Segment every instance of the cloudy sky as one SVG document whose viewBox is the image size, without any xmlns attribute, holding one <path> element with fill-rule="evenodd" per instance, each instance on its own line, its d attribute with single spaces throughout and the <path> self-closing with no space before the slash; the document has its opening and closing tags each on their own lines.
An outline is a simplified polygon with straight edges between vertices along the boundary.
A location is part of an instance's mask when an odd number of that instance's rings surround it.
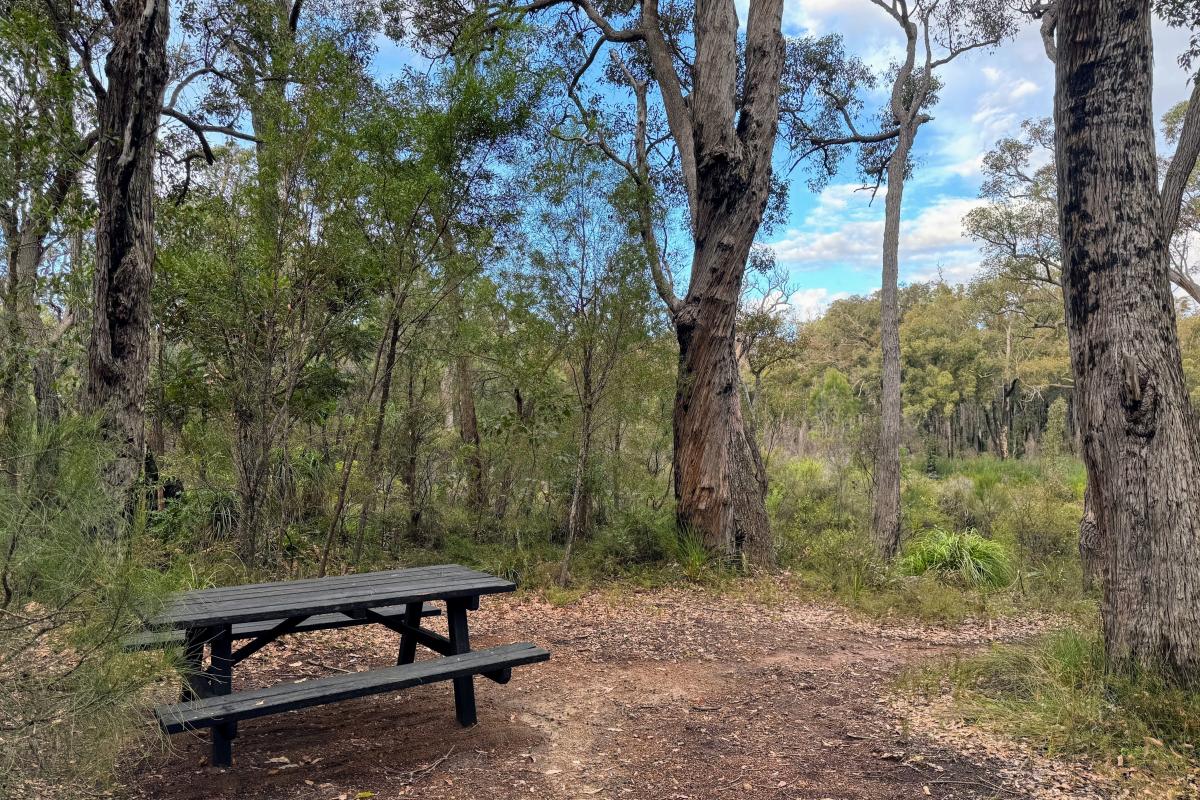
<svg viewBox="0 0 1200 800">
<path fill-rule="evenodd" d="M 1015 38 L 993 52 L 974 51 L 938 71 L 944 84 L 931 121 L 920 129 L 914 153 L 918 167 L 906 186 L 902 219 L 900 278 L 903 284 L 942 277 L 955 284 L 969 281 L 979 268 L 979 249 L 963 233 L 962 218 L 977 205 L 982 157 L 1000 138 L 1017 134 L 1022 121 L 1052 114 L 1053 68 L 1045 55 L 1036 23 L 1028 20 Z M 800 170 L 794 174 L 787 224 L 761 237 L 791 274 L 792 306 L 807 319 L 820 314 L 833 300 L 852 294 L 869 294 L 880 286 L 884 192 L 872 204 L 869 192 L 862 191 L 849 158 L 846 170 L 818 195 L 810 191 Z M 881 71 L 903 55 L 903 35 L 896 23 L 869 0 L 785 0 L 785 33 L 796 36 L 841 33 L 847 49 Z M 1155 109 L 1157 117 L 1188 94 L 1187 78 L 1176 62 L 1190 34 L 1155 23 Z M 396 74 L 402 66 L 420 61 L 406 48 L 380 36 L 374 67 L 380 75 Z M 886 98 L 887 86 L 879 86 L 876 97 L 866 99 L 866 108 L 877 108 Z M 735 0 L 744 24 L 748 0 Z"/>
<path fill-rule="evenodd" d="M 962 217 L 977 204 L 981 157 L 1000 138 L 1015 134 L 1024 119 L 1051 115 L 1054 71 L 1045 55 L 1036 25 L 1027 23 L 1017 38 L 993 53 L 970 53 L 942 69 L 944 87 L 932 121 L 921 128 L 915 150 L 918 166 L 905 191 L 901 239 L 900 281 L 913 283 L 942 275 L 950 282 L 967 282 L 978 269 L 979 254 L 974 244 L 963 235 Z M 883 220 L 883 194 L 872 203 L 849 171 L 816 196 L 798 178 L 792 187 L 789 225 L 764 238 L 790 272 L 795 293 L 793 303 L 801 314 L 816 315 L 832 300 L 848 294 L 870 293 L 879 287 Z M 842 33 L 848 49 L 873 64 L 884 66 L 902 53 L 903 35 L 893 20 L 867 0 L 785 0 L 785 29 L 790 35 Z M 1155 25 L 1155 111 L 1158 116 L 1187 95 L 1186 76 L 1175 63 L 1187 40 L 1187 33 Z"/>
</svg>

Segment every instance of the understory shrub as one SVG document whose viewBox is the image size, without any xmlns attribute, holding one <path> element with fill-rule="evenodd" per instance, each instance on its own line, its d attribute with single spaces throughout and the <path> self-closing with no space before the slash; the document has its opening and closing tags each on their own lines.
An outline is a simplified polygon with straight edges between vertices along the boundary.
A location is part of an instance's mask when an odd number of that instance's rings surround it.
<svg viewBox="0 0 1200 800">
<path fill-rule="evenodd" d="M 902 572 L 914 576 L 932 573 L 943 577 L 956 579 L 966 586 L 996 588 L 1009 584 L 1012 574 L 1011 559 L 1005 548 L 998 542 L 987 539 L 972 531 L 960 532 L 935 529 L 910 543 L 898 564 Z"/>
<path fill-rule="evenodd" d="M 828 548 L 828 537 L 838 538 L 844 532 L 861 528 L 865 520 L 863 513 L 869 506 L 861 496 L 860 477 L 848 468 L 837 468 L 817 459 L 801 458 L 777 464 L 772 470 L 767 501 L 767 509 L 775 536 L 778 561 L 782 566 L 794 566 L 810 563 Z"/>
<path fill-rule="evenodd" d="M 105 491 L 101 476 L 109 456 L 92 425 L 73 419 L 29 443 L 27 452 L 38 453 L 39 467 L 25 472 L 21 459 L 8 460 L 10 475 L 0 485 L 0 707 L 0 796 L 43 796 L 44 781 L 96 786 L 106 782 L 121 745 L 145 734 L 143 689 L 168 673 L 168 662 L 156 654 L 128 654 L 121 651 L 119 638 L 140 626 L 139 618 L 155 609 L 166 592 L 182 583 L 149 536 L 145 536 L 141 513 L 131 525 Z"/>
</svg>

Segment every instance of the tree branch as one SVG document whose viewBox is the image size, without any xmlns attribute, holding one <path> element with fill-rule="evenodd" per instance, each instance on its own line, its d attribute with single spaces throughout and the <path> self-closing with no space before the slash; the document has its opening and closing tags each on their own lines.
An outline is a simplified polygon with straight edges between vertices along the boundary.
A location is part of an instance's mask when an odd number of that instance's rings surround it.
<svg viewBox="0 0 1200 800">
<path fill-rule="evenodd" d="M 214 163 L 215 158 L 206 136 L 207 133 L 215 133 L 250 142 L 257 143 L 262 142 L 257 137 L 230 127 L 202 123 L 170 107 L 162 107 L 161 113 L 182 123 L 196 135 L 204 152 L 204 156 L 208 164 Z"/>
<path fill-rule="evenodd" d="M 656 82 L 659 87 L 668 125 L 680 156 L 682 174 L 689 206 L 689 218 L 694 226 L 697 220 L 697 181 L 693 118 L 675 69 L 673 58 L 662 32 L 658 14 L 657 0 L 642 0 L 640 25 L 644 38 Z"/>
<path fill-rule="evenodd" d="M 1194 170 L 1200 153 L 1200 79 L 1196 79 L 1194 84 L 1181 130 L 1176 151 L 1167 170 L 1160 195 L 1160 231 L 1165 240 L 1174 235 L 1178 222 L 1183 197 L 1188 181 Z"/>
</svg>

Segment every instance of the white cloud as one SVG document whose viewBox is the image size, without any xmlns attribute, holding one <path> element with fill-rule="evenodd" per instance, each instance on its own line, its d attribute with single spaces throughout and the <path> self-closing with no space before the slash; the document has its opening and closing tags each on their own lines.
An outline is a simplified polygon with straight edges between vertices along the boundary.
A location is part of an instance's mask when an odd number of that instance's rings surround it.
<svg viewBox="0 0 1200 800">
<path fill-rule="evenodd" d="M 850 292 L 836 292 L 832 293 L 826 288 L 820 287 L 800 290 L 794 293 L 789 299 L 788 304 L 797 319 L 801 321 L 811 321 L 823 316 L 830 305 L 835 301 L 849 297 Z"/>
<path fill-rule="evenodd" d="M 797 272 L 839 267 L 863 271 L 878 271 L 881 265 L 884 221 L 882 199 L 868 207 L 864 198 L 855 203 L 848 199 L 851 186 L 838 184 L 827 189 L 800 229 L 793 229 L 771 245 L 779 261 Z M 979 258 L 977 246 L 965 235 L 962 218 L 984 201 L 972 198 L 944 197 L 916 211 L 911 211 L 902 217 L 900 251 L 902 280 L 928 280 L 937 276 L 940 268 L 953 283 L 968 280 L 978 268 Z"/>
</svg>

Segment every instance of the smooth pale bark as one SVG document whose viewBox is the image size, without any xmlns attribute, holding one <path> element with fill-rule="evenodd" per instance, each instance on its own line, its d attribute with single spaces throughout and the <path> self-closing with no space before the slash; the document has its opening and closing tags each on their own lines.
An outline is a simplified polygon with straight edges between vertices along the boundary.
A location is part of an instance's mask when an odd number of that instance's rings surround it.
<svg viewBox="0 0 1200 800">
<path fill-rule="evenodd" d="M 1151 93 L 1152 57 L 1150 0 L 1062 0 L 1055 9 L 1057 27 L 1055 119 L 1060 231 L 1063 243 L 1063 287 L 1084 458 L 1089 474 L 1089 503 L 1101 549 L 1102 615 L 1109 666 L 1163 668 L 1185 679 L 1200 679 L 1200 492 L 1200 431 L 1185 386 L 1170 283 L 1169 238 L 1178 210 L 1178 197 L 1172 195 L 1173 175 L 1195 163 L 1173 165 L 1159 194 Z"/>
<path fill-rule="evenodd" d="M 478 423 L 474 392 L 474 378 L 469 356 L 461 342 L 456 346 L 452 372 L 454 397 L 452 405 L 458 434 L 466 450 L 465 459 L 467 467 L 469 488 L 468 493 L 470 509 L 476 513 L 482 513 L 488 503 L 487 472 L 483 459 L 482 444 Z M 451 291 L 452 314 L 457 326 L 461 328 L 464 319 L 462 299 L 463 288 L 460 284 Z M 445 239 L 452 255 L 457 252 L 447 234 Z"/>
<path fill-rule="evenodd" d="M 588 394 L 581 410 L 581 431 L 567 524 L 567 534 L 563 556 L 558 575 L 558 582 L 565 586 L 569 580 L 569 566 L 575 543 L 581 539 L 586 529 L 590 500 L 586 482 L 590 464 L 593 435 L 594 406 L 591 397 L 590 365 L 585 362 L 584 389 Z"/>
<path fill-rule="evenodd" d="M 123 503 L 132 502 L 132 490 L 142 469 L 145 442 L 145 404 L 151 353 L 150 331 L 151 291 L 154 256 L 153 215 L 155 138 L 168 70 L 166 51 L 170 12 L 166 0 L 119 0 L 116 4 L 113 43 L 106 62 L 107 89 L 98 104 L 99 134 L 96 164 L 96 194 L 98 201 L 95 274 L 93 284 L 93 315 L 84 398 L 85 409 L 100 414 L 102 429 L 115 451 L 115 458 L 104 474 L 109 489 Z"/>
<path fill-rule="evenodd" d="M 896 141 L 896 148 L 889 162 L 883 246 L 881 300 L 881 410 L 879 443 L 874 478 L 873 530 L 877 549 L 886 558 L 893 558 L 899 547 L 901 533 L 900 518 L 900 446 L 902 417 L 901 384 L 900 322 L 898 284 L 900 223 L 904 185 L 905 172 L 917 125 L 907 123 L 902 125 Z"/>
</svg>

